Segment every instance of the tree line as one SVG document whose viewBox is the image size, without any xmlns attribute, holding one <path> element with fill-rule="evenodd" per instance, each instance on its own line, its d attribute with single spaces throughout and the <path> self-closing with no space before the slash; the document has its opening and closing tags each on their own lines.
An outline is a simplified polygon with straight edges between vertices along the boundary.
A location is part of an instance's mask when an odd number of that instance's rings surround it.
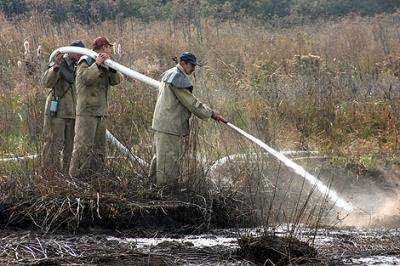
<svg viewBox="0 0 400 266">
<path fill-rule="evenodd" d="M 12 19 L 28 16 L 33 12 L 49 15 L 57 22 L 62 22 L 68 19 L 74 19 L 86 23 L 92 23 L 120 17 L 133 17 L 145 21 L 150 21 L 168 19 L 181 19 L 191 17 L 210 17 L 220 20 L 229 20 L 249 17 L 264 20 L 268 20 L 279 17 L 294 17 L 312 20 L 324 17 L 328 18 L 339 17 L 354 13 L 364 16 L 370 16 L 385 12 L 395 12 L 400 6 L 400 1 L 396 0 L 280 0 L 257 0 L 253 1 L 241 0 L 61 0 L 57 1 L 49 0 L 1 0 L 0 5 L 0 10 L 7 18 Z"/>
</svg>

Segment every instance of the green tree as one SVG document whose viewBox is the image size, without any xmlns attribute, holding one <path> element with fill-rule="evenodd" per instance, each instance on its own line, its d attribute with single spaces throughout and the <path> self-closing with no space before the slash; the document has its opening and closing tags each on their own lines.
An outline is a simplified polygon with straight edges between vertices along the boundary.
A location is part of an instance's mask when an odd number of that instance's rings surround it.
<svg viewBox="0 0 400 266">
<path fill-rule="evenodd" d="M 14 16 L 23 14 L 31 10 L 29 8 L 25 0 L 1 0 L 0 3 L 0 9 L 6 16 L 7 17 L 14 17 Z"/>
</svg>

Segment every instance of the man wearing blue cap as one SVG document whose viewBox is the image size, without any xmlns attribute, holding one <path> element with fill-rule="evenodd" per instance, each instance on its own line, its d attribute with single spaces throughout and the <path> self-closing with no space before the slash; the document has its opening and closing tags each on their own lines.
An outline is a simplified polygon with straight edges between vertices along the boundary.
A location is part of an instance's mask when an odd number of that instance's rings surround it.
<svg viewBox="0 0 400 266">
<path fill-rule="evenodd" d="M 69 166 L 72 153 L 74 134 L 76 99 L 75 86 L 75 67 L 81 56 L 80 54 L 65 54 L 57 53 L 54 61 L 50 62 L 47 69 L 42 78 L 42 85 L 47 88 L 51 89 L 46 100 L 44 121 L 43 132 L 44 142 L 41 153 L 42 171 L 51 173 L 62 170 L 64 173 L 68 173 Z M 70 44 L 70 46 L 81 47 L 85 47 L 82 41 L 78 40 Z M 60 164 L 60 151 L 62 151 L 62 168 Z"/>
<path fill-rule="evenodd" d="M 188 52 L 180 54 L 179 62 L 176 66 L 170 69 L 163 74 L 153 117 L 152 126 L 154 133 L 155 156 L 153 158 L 150 169 L 149 177 L 154 180 L 157 185 L 177 185 L 181 172 L 181 162 L 184 154 L 185 146 L 184 137 L 189 134 L 189 119 L 192 114 L 203 120 L 211 118 L 219 122 L 226 123 L 225 119 L 220 115 L 206 106 L 195 97 L 192 93 L 193 87 L 189 80 L 188 76 L 192 74 L 198 64 L 195 56 Z"/>
</svg>

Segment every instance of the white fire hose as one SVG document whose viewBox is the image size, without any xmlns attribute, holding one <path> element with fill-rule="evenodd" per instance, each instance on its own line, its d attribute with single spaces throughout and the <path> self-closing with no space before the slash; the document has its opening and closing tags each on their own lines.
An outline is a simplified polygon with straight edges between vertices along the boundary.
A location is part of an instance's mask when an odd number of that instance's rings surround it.
<svg viewBox="0 0 400 266">
<path fill-rule="evenodd" d="M 114 69 L 128 76 L 136 79 L 150 85 L 151 86 L 158 89 L 160 82 L 150 78 L 140 73 L 126 67 L 108 58 L 103 64 Z M 148 166 L 148 163 L 139 157 L 134 154 L 115 138 L 111 132 L 107 130 L 106 135 L 107 140 L 111 143 L 124 155 L 131 161 L 140 163 L 143 166 Z M 66 47 L 62 47 L 57 49 L 50 54 L 49 62 L 53 61 L 53 59 L 57 52 L 66 53 L 75 53 L 89 56 L 95 59 L 98 54 L 92 50 L 85 48 L 75 47 L 70 46 Z"/>
<path fill-rule="evenodd" d="M 335 205 L 348 212 L 352 212 L 354 209 L 352 205 L 342 198 L 333 190 L 329 188 L 322 182 L 283 154 L 277 151 L 258 139 L 232 124 L 228 122 L 227 125 L 231 128 L 263 149 L 283 163 L 297 174 L 304 178 L 321 193 L 331 200 Z M 140 81 L 158 90 L 161 83 L 136 71 L 122 65 L 108 58 L 103 64 L 106 66 L 114 69 L 125 75 Z M 97 53 L 86 48 L 74 47 L 62 47 L 55 50 L 50 56 L 50 60 L 51 62 L 58 51 L 62 53 L 75 53 L 89 56 L 95 59 L 97 57 Z M 125 155 L 131 154 L 130 152 L 122 149 L 115 143 L 116 139 L 108 131 L 107 136 L 108 140 L 115 145 Z"/>
</svg>

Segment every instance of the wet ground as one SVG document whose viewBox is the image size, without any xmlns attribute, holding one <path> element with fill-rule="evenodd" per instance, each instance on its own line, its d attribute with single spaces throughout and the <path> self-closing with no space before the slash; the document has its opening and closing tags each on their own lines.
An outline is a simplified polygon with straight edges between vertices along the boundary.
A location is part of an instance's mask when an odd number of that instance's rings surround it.
<svg viewBox="0 0 400 266">
<path fill-rule="evenodd" d="M 237 237 L 250 234 L 255 235 L 263 234 L 264 230 L 259 229 L 233 229 L 215 230 L 208 233 L 199 235 L 177 235 L 152 231 L 90 231 L 84 234 L 71 235 L 67 234 L 48 235 L 27 231 L 2 231 L 0 235 L 0 264 L 21 265 L 144 265 L 256 265 L 252 261 L 241 259 L 236 253 L 238 246 Z M 308 260 L 308 265 L 400 265 L 400 230 L 396 229 L 386 230 L 382 229 L 326 228 L 316 232 L 312 229 L 303 229 L 299 231 L 299 238 L 310 243 L 316 248 L 318 253 L 317 258 Z M 276 235 L 285 235 L 285 227 L 276 229 Z"/>
<path fill-rule="evenodd" d="M 232 229 L 214 230 L 198 235 L 188 235 L 164 232 L 153 229 L 113 231 L 101 229 L 90 229 L 73 234 L 68 233 L 44 234 L 35 231 L 9 230 L 0 230 L 0 265 L 149 265 L 255 265 L 252 261 L 239 257 L 236 251 L 239 247 L 237 239 L 244 235 L 259 235 L 263 233 L 263 229 Z M 306 168 L 311 170 L 316 164 L 319 168 L 313 172 L 328 184 L 330 184 L 357 208 L 356 214 L 341 223 L 342 227 L 331 227 L 318 230 L 303 228 L 295 233 L 298 238 L 309 243 L 317 249 L 317 258 L 308 260 L 309 265 L 400 265 L 400 229 L 361 229 L 354 227 L 343 227 L 343 225 L 384 226 L 395 228 L 400 224 L 398 200 L 400 170 L 396 168 L 383 168 L 375 172 L 366 172 L 358 176 L 348 169 L 337 169 L 324 160 L 316 162 L 314 159 Z M 172 218 L 167 207 L 161 204 L 159 208 L 150 208 L 155 212 L 146 212 L 152 219 L 143 219 L 154 224 L 166 224 L 160 217 Z M 178 218 L 183 218 L 182 225 L 195 218 L 192 210 L 189 217 L 183 217 L 181 212 L 174 212 Z M 278 236 L 286 236 L 288 227 L 284 226 L 274 230 Z M 129 228 L 135 228 L 144 224 L 137 223 Z M 130 217 L 138 217 L 137 213 L 132 214 L 130 209 Z M 104 197 L 101 206 L 106 206 Z M 282 178 L 286 178 L 286 174 L 282 172 Z M 175 230 L 175 232 L 183 232 L 187 230 Z M 106 214 L 102 210 L 102 218 Z M 329 216 L 336 216 L 333 212 Z M 158 213 L 164 213 L 163 217 Z"/>
</svg>

